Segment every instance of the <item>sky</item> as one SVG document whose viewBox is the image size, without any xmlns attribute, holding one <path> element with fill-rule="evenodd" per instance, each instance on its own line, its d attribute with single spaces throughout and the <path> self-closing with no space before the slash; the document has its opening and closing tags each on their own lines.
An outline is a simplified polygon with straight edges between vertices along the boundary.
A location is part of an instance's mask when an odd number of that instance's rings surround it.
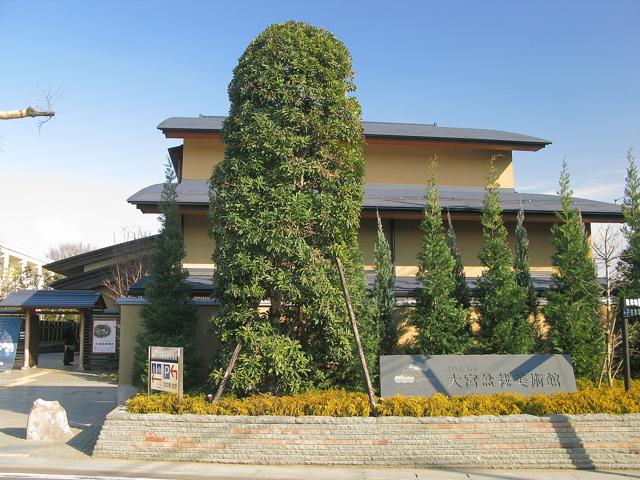
<svg viewBox="0 0 640 480">
<path fill-rule="evenodd" d="M 563 158 L 567 160 L 576 196 L 606 201 L 619 201 L 623 194 L 627 150 L 640 145 L 640 0 L 567 1 L 424 1 L 366 2 L 325 0 L 321 2 L 281 1 L 74 1 L 0 0 L 0 71 L 0 110 L 38 105 L 41 90 L 60 90 L 55 118 L 39 129 L 34 119 L 0 121 L 0 239 L 32 254 L 44 255 L 49 247 L 68 241 L 87 241 L 100 248 L 124 240 L 134 231 L 156 232 L 157 216 L 141 214 L 125 199 L 146 186 L 163 181 L 167 148 L 180 142 L 165 139 L 155 126 L 170 116 L 225 115 L 228 111 L 227 87 L 239 57 L 252 39 L 270 24 L 296 19 L 331 30 L 351 51 L 363 120 L 418 123 L 512 131 L 551 140 L 553 144 L 538 152 L 514 152 L 517 191 L 554 193 Z"/>
</svg>

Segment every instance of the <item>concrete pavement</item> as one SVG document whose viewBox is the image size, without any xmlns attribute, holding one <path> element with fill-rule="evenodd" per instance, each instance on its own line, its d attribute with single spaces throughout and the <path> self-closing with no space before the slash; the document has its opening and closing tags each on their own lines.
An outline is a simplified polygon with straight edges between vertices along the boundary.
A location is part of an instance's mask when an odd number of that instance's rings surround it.
<svg viewBox="0 0 640 480">
<path fill-rule="evenodd" d="M 90 455 L 105 415 L 116 406 L 117 387 L 106 376 L 90 372 L 78 372 L 72 367 L 63 367 L 61 354 L 42 354 L 40 360 L 40 367 L 27 372 L 15 371 L 0 375 L 0 478 L 42 478 L 69 479 L 110 477 L 173 479 L 247 479 L 364 480 L 411 480 L 431 479 L 454 480 L 468 479 L 477 480 L 589 480 L 640 479 L 640 471 L 603 472 L 564 470 L 518 470 L 460 471 L 445 470 L 283 466 L 263 466 L 149 462 L 121 460 L 93 459 Z M 38 398 L 60 401 L 67 411 L 72 433 L 68 439 L 57 442 L 29 442 L 25 441 L 27 419 L 32 403 Z"/>
</svg>

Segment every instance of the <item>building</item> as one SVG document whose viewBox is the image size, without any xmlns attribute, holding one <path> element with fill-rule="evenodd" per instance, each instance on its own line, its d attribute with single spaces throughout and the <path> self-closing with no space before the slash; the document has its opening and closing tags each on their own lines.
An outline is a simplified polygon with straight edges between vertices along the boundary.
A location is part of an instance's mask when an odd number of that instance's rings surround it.
<svg viewBox="0 0 640 480">
<path fill-rule="evenodd" d="M 0 242 L 0 278 L 20 277 L 22 275 L 26 275 L 30 277 L 27 281 L 29 283 L 36 283 L 30 287 L 41 288 L 44 286 L 45 278 L 47 271 L 43 270 L 43 266 L 51 261 L 49 259 L 26 253 L 19 248 L 4 242 Z"/>
<path fill-rule="evenodd" d="M 550 284 L 552 247 L 549 230 L 555 221 L 555 213 L 560 207 L 560 198 L 555 195 L 520 193 L 515 189 L 513 152 L 535 152 L 550 144 L 547 140 L 510 132 L 410 124 L 364 122 L 365 192 L 359 239 L 366 269 L 372 271 L 373 247 L 377 232 L 376 210 L 380 212 L 384 229 L 389 237 L 397 279 L 396 294 L 399 299 L 410 299 L 417 285 L 414 277 L 417 270 L 416 256 L 420 243 L 419 223 L 423 216 L 426 170 L 428 164 L 437 156 L 436 182 L 439 186 L 441 206 L 450 212 L 458 240 L 468 281 L 472 287 L 482 270 L 478 257 L 481 240 L 481 226 L 479 222 L 490 158 L 495 157 L 499 178 L 502 206 L 512 246 L 516 215 L 522 205 L 525 213 L 525 223 L 528 230 L 532 272 L 537 290 L 542 293 Z M 183 144 L 168 150 L 178 178 L 178 198 L 183 219 L 183 229 L 186 254 L 184 266 L 191 274 L 189 279 L 199 297 L 211 294 L 211 281 L 213 240 L 207 235 L 208 181 L 213 167 L 224 158 L 224 146 L 220 139 L 224 117 L 201 116 L 166 119 L 158 127 L 168 139 L 182 139 Z M 587 229 L 594 223 L 622 222 L 621 206 L 584 199 L 575 199 L 574 204 L 582 213 Z M 127 200 L 145 213 L 157 213 L 162 184 L 145 187 Z M 134 293 L 141 294 L 141 288 L 134 288 Z"/>
<path fill-rule="evenodd" d="M 438 166 L 435 172 L 442 206 L 450 212 L 456 232 L 468 281 L 472 289 L 482 269 L 477 257 L 481 242 L 480 217 L 489 162 L 495 156 L 499 177 L 501 202 L 512 245 L 517 212 L 523 207 L 528 231 L 532 273 L 537 291 L 541 295 L 552 284 L 552 248 L 550 230 L 561 204 L 559 196 L 518 192 L 515 187 L 513 152 L 535 152 L 549 145 L 549 141 L 525 135 L 501 131 L 442 127 L 429 125 L 364 122 L 365 190 L 359 238 L 366 269 L 371 273 L 376 232 L 376 210 L 380 212 L 391 245 L 396 275 L 396 296 L 399 304 L 411 303 L 417 284 L 414 276 L 417 270 L 416 256 L 420 243 L 419 223 L 423 215 L 426 168 L 435 155 L 438 159 Z M 178 178 L 177 188 L 186 254 L 183 265 L 187 269 L 199 318 L 196 343 L 201 358 L 208 359 L 216 348 L 216 339 L 208 331 L 209 320 L 218 307 L 217 301 L 211 297 L 213 265 L 211 259 L 213 241 L 208 235 L 208 181 L 213 167 L 223 160 L 225 147 L 220 138 L 224 117 L 201 116 L 185 118 L 169 118 L 158 126 L 166 138 L 183 140 L 181 145 L 169 148 L 169 154 Z M 105 289 L 105 282 L 122 259 L 149 254 L 150 244 L 108 247 L 50 264 L 46 267 L 67 277 L 53 284 L 58 289 L 95 289 L 107 298 L 117 296 Z M 127 297 L 119 299 L 119 399 L 123 399 L 133 394 L 132 369 L 136 337 L 143 327 L 140 316 L 145 282 L 143 277 L 129 289 Z M 574 199 L 574 205 L 579 208 L 588 231 L 593 223 L 623 222 L 621 206 L 585 199 Z M 145 213 L 157 213 L 163 184 L 146 186 L 127 200 Z M 86 328 L 85 344 L 91 345 L 91 328 Z M 88 355 L 85 364 L 90 364 L 91 359 Z"/>
</svg>

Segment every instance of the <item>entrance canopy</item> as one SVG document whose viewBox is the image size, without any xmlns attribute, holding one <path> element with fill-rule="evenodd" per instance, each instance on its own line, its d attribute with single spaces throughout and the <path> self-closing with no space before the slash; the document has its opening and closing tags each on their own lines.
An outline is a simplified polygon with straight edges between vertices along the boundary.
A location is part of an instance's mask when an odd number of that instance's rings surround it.
<svg viewBox="0 0 640 480">
<path fill-rule="evenodd" d="M 52 310 L 56 309 L 67 310 L 78 310 L 105 309 L 106 306 L 101 294 L 94 290 L 22 290 L 22 291 L 10 293 L 4 300 L 0 301 L 0 307 L 16 308 L 21 310 L 34 309 Z"/>
<path fill-rule="evenodd" d="M 101 294 L 94 290 L 24 290 L 11 293 L 4 300 L 0 301 L 0 307 L 15 309 L 25 314 L 24 331 L 24 370 L 37 365 L 37 351 L 39 331 L 37 313 L 80 313 L 80 348 L 79 369 L 84 371 L 85 315 L 91 315 L 92 310 L 106 310 L 106 304 Z M 1 315 L 4 310 L 0 310 Z"/>
</svg>

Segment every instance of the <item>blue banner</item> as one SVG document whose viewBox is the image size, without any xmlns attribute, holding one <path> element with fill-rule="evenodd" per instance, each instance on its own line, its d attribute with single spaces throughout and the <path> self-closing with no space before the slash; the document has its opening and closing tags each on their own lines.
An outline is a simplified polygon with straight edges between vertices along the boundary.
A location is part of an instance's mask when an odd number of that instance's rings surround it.
<svg viewBox="0 0 640 480">
<path fill-rule="evenodd" d="M 0 371 L 12 370 L 14 364 L 17 350 L 21 324 L 23 320 L 19 317 L 0 316 Z"/>
</svg>

